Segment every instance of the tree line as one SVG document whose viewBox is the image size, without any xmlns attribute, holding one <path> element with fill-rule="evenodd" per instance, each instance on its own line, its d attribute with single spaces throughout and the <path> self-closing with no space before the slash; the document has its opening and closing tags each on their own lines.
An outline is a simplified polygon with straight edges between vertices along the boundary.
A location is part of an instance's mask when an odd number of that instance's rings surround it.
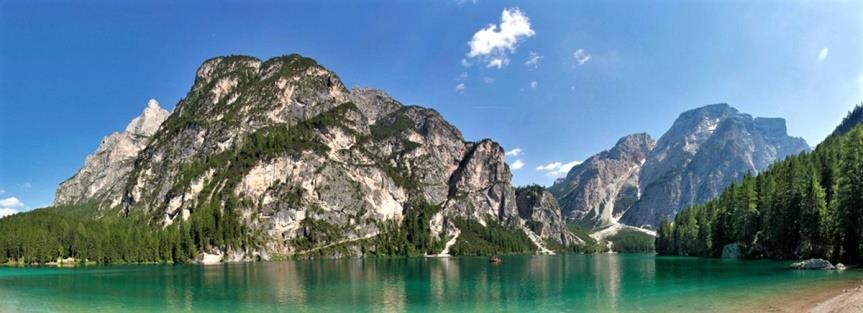
<svg viewBox="0 0 863 313">
<path fill-rule="evenodd" d="M 90 204 L 44 208 L 0 219 L 0 264 L 10 263 L 23 264 L 42 264 L 72 257 L 79 263 L 111 264 L 160 262 L 165 263 L 181 263 L 189 261 L 201 253 L 213 248 L 240 250 L 251 250 L 258 244 L 234 210 L 232 202 L 228 201 L 223 208 L 210 204 L 203 206 L 185 221 L 178 217 L 172 225 L 162 226 L 141 213 L 123 217 L 118 210 L 101 210 Z"/>
<path fill-rule="evenodd" d="M 838 129 L 848 129 L 830 136 L 812 152 L 792 156 L 774 164 L 758 176 L 749 176 L 725 189 L 719 197 L 700 205 L 696 205 L 679 212 L 672 222 L 664 220 L 659 227 L 656 249 L 659 254 L 705 256 L 721 256 L 724 250 L 735 244 L 746 258 L 795 259 L 816 257 L 851 263 L 860 263 L 863 240 L 863 126 L 851 127 L 843 124 Z"/>
</svg>

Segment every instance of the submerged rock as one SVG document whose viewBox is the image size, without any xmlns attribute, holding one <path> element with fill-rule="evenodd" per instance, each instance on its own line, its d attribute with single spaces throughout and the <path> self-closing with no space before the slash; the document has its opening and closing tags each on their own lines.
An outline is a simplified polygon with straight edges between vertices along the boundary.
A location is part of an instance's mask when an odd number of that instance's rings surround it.
<svg viewBox="0 0 863 313">
<path fill-rule="evenodd" d="M 743 257 L 743 254 L 740 247 L 738 243 L 731 243 L 733 244 L 728 244 L 723 247 L 723 249 L 721 257 L 724 259 L 739 259 Z"/>
<path fill-rule="evenodd" d="M 817 270 L 833 270 L 837 268 L 828 261 L 823 259 L 808 259 L 800 262 L 796 262 L 790 265 L 790 268 L 795 269 L 811 270 L 809 269 Z"/>
</svg>

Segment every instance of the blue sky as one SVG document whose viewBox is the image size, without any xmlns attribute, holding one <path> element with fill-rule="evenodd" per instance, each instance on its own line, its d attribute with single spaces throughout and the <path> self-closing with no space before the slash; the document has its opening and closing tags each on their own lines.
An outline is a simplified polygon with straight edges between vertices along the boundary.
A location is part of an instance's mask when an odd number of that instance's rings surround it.
<svg viewBox="0 0 863 313">
<path fill-rule="evenodd" d="M 787 118 L 789 132 L 816 145 L 863 96 L 863 6 L 858 2 L 801 2 L 762 1 L 754 5 L 740 1 L 694 2 L 589 1 L 531 2 L 512 1 L 364 2 L 359 1 L 305 2 L 211 2 L 202 3 L 144 2 L 109 3 L 86 1 L 82 4 L 0 1 L 0 210 L 26 210 L 50 204 L 57 184 L 74 174 L 102 137 L 121 129 L 155 97 L 170 110 L 191 87 L 195 70 L 203 60 L 217 55 L 246 54 L 264 59 L 294 52 L 309 56 L 339 74 L 346 85 L 382 88 L 404 103 L 433 107 L 461 130 L 467 139 L 493 138 L 508 150 L 521 149 L 509 155 L 516 184 L 551 183 L 562 167 L 610 147 L 620 136 L 643 131 L 659 138 L 681 111 L 722 101 L 753 115 Z"/>
</svg>

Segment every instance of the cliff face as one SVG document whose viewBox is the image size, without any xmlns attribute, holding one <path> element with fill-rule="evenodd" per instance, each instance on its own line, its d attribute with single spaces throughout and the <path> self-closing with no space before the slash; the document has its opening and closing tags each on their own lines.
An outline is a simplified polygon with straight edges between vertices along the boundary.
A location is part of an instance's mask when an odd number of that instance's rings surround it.
<svg viewBox="0 0 863 313">
<path fill-rule="evenodd" d="M 96 201 L 103 205 L 112 207 L 120 205 L 123 193 L 123 187 L 129 173 L 133 168 L 135 159 L 140 151 L 144 149 L 152 136 L 170 113 L 161 108 L 156 100 L 151 99 L 142 114 L 131 121 L 124 131 L 114 133 L 104 138 L 95 152 L 86 157 L 84 166 L 72 177 L 61 183 L 55 194 L 54 205 L 60 205 L 91 201 Z"/>
<path fill-rule="evenodd" d="M 505 162 L 503 149 L 491 140 L 465 141 L 460 132 L 432 109 L 403 105 L 382 91 L 364 88 L 348 91 L 335 74 L 308 58 L 292 55 L 263 61 L 251 57 L 235 56 L 210 59 L 198 69 L 193 87 L 157 131 L 152 132 L 147 144 L 130 153 L 125 171 L 110 187 L 93 188 L 95 193 L 110 192 L 121 197 L 124 212 L 149 214 L 165 226 L 187 219 L 205 206 L 236 210 L 246 224 L 262 234 L 266 252 L 282 254 L 299 254 L 336 245 L 343 247 L 338 255 L 362 255 L 364 250 L 375 244 L 372 239 L 381 236 L 421 207 L 436 208 L 425 221 L 430 237 L 439 242 L 445 242 L 459 235 L 452 218 L 472 219 L 484 225 L 492 219 L 514 231 L 532 233 L 524 229 L 525 219 L 519 216 L 515 192 L 511 184 L 511 173 Z M 539 219 L 532 220 L 536 223 L 558 223 Z M 67 201 L 83 202 L 87 197 Z"/>
<path fill-rule="evenodd" d="M 779 118 L 755 118 L 740 112 L 726 104 L 718 104 L 703 107 L 682 113 L 669 130 L 659 140 L 642 167 L 639 182 L 641 197 L 622 217 L 621 222 L 634 226 L 657 225 L 661 220 L 671 218 L 682 209 L 691 205 L 702 203 L 718 195 L 724 188 L 748 174 L 755 174 L 787 156 L 811 149 L 802 138 L 788 137 L 784 120 Z"/>
<path fill-rule="evenodd" d="M 600 227 L 615 223 L 638 198 L 640 193 L 638 184 L 641 167 L 650 151 L 654 148 L 655 142 L 649 135 L 643 133 L 624 136 L 610 149 L 592 156 L 582 163 L 572 168 L 565 178 L 558 180 L 548 190 L 559 200 L 564 216 L 568 219 L 580 222 L 589 226 Z"/>
<path fill-rule="evenodd" d="M 552 194 L 541 187 L 537 186 L 530 186 L 517 189 L 517 203 L 518 213 L 521 218 L 528 221 L 526 226 L 533 232 L 543 239 L 553 241 L 564 244 L 582 244 L 585 242 L 567 230 L 565 220 L 560 207 Z"/>
</svg>

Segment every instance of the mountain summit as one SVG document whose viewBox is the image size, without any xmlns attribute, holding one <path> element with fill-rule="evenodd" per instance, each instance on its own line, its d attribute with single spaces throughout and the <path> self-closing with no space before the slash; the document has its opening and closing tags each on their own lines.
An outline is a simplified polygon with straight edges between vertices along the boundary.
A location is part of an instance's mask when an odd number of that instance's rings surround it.
<svg viewBox="0 0 863 313">
<path fill-rule="evenodd" d="M 168 116 L 169 112 L 161 108 L 155 99 L 150 99 L 142 114 L 131 121 L 123 132 L 116 132 L 104 138 L 95 152 L 86 158 L 84 166 L 72 177 L 61 183 L 55 194 L 54 205 L 63 205 L 84 202 L 99 202 L 108 206 L 116 206 L 120 204 L 127 176 L 134 166 L 134 162 L 140 151 L 144 149 L 153 135 Z"/>
<path fill-rule="evenodd" d="M 656 146 L 647 157 L 640 176 L 639 185 L 642 196 L 622 217 L 621 222 L 634 226 L 657 225 L 662 219 L 669 219 L 682 209 L 694 204 L 702 203 L 718 195 L 724 188 L 748 174 L 754 175 L 765 169 L 771 164 L 790 155 L 810 150 L 809 145 L 801 138 L 788 136 L 784 118 L 756 118 L 740 112 L 726 104 L 716 104 L 695 109 L 682 113 L 667 132 L 658 140 Z"/>
<path fill-rule="evenodd" d="M 691 205 L 702 203 L 718 195 L 724 188 L 748 174 L 755 174 L 765 169 L 771 164 L 788 156 L 811 149 L 802 138 L 788 136 L 784 118 L 754 118 L 726 104 L 713 104 L 687 111 L 681 114 L 666 133 L 655 143 L 645 134 L 625 136 L 611 149 L 593 156 L 582 164 L 572 168 L 566 177 L 558 181 L 549 189 L 559 201 L 567 218 L 598 228 L 619 222 L 634 226 L 655 226 L 662 220 L 672 218 L 676 212 Z"/>
<path fill-rule="evenodd" d="M 97 197 L 104 209 L 117 209 L 125 215 L 149 216 L 152 222 L 162 227 L 195 219 L 203 225 L 234 215 L 257 236 L 258 246 L 251 250 L 219 245 L 218 239 L 207 238 L 198 251 L 218 255 L 221 260 L 237 260 L 282 255 L 359 256 L 369 254 L 477 254 L 490 247 L 502 252 L 550 252 L 545 246 L 549 241 L 560 247 L 584 243 L 566 229 L 555 201 L 542 203 L 543 214 L 518 214 L 534 207 L 520 210 L 502 146 L 492 140 L 468 141 L 435 110 L 416 106 L 405 106 L 382 91 L 366 88 L 347 89 L 336 75 L 313 60 L 296 54 L 263 61 L 249 56 L 218 57 L 205 61 L 197 71 L 193 87 L 169 116 L 152 101 L 141 117 L 134 119 L 123 136 L 135 137 L 135 145 L 101 147 L 77 175 L 58 188 L 57 204 L 86 203 Z M 103 157 L 106 151 L 123 151 L 123 158 Z M 506 247 L 501 247 L 500 235 L 509 238 Z M 537 224 L 548 225 L 540 229 L 525 226 Z"/>
</svg>

